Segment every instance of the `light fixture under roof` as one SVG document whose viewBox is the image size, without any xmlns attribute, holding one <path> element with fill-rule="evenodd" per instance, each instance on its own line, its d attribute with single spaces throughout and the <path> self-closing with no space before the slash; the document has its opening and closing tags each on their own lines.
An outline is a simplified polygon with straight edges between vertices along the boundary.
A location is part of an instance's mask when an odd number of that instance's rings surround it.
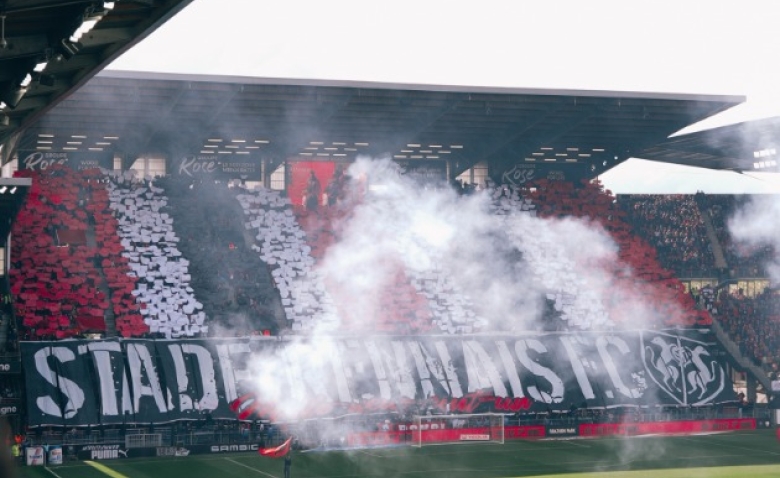
<svg viewBox="0 0 780 478">
<path fill-rule="evenodd" d="M 408 157 L 405 155 L 398 154 L 393 156 L 396 159 L 405 159 Z"/>
<path fill-rule="evenodd" d="M 46 133 L 39 133 L 38 136 L 42 138 L 53 138 L 54 136 L 54 134 Z"/>
<path fill-rule="evenodd" d="M 420 144 L 410 143 L 406 145 L 406 146 L 410 148 L 420 148 L 421 146 Z"/>
<path fill-rule="evenodd" d="M 546 151 L 550 151 L 554 149 L 551 147 L 541 147 L 540 150 Z"/>
<path fill-rule="evenodd" d="M 52 149 L 51 146 L 37 146 L 36 149 L 41 150 L 50 150 Z"/>
<path fill-rule="evenodd" d="M 450 145 L 450 148 L 453 149 L 463 149 L 463 145 Z"/>
<path fill-rule="evenodd" d="M 250 154 L 250 152 L 246 151 L 237 151 L 236 154 L 242 154 L 247 155 L 245 154 Z"/>
<path fill-rule="evenodd" d="M 103 148 L 95 147 L 89 147 L 88 150 L 91 151 L 103 151 Z"/>
<path fill-rule="evenodd" d="M 355 145 L 358 146 L 369 146 L 369 143 L 365 142 L 356 142 Z"/>
<path fill-rule="evenodd" d="M 232 151 L 218 150 L 220 151 L 217 151 L 218 154 L 232 154 Z"/>
<path fill-rule="evenodd" d="M 593 148 L 592 151 L 595 152 L 603 152 L 606 150 L 603 148 Z"/>
<path fill-rule="evenodd" d="M 201 150 L 200 153 L 203 154 L 208 154 L 213 153 L 213 151 L 205 150 Z"/>
<path fill-rule="evenodd" d="M 68 151 L 75 151 L 79 149 L 75 147 L 74 147 L 64 147 L 61 149 Z"/>
<path fill-rule="evenodd" d="M 256 140 L 253 142 L 260 144 L 267 144 L 271 141 L 267 140 Z"/>
<path fill-rule="evenodd" d="M 37 143 L 40 144 L 53 144 L 53 141 L 47 140 L 37 140 Z"/>
<path fill-rule="evenodd" d="M 104 136 L 103 138 L 107 140 L 117 140 L 120 138 L 117 136 Z"/>
<path fill-rule="evenodd" d="M 310 141 L 310 144 L 313 145 L 323 145 L 324 143 L 325 142 L 317 141 Z"/>
<path fill-rule="evenodd" d="M 71 145 L 80 145 L 83 143 L 79 141 L 69 141 L 65 143 Z"/>
<path fill-rule="evenodd" d="M 313 156 L 313 153 L 309 152 L 301 152 L 303 153 L 299 153 L 303 156 Z"/>
<path fill-rule="evenodd" d="M 355 152 L 358 150 L 354 148 L 345 147 L 344 150 L 344 151 Z"/>
<path fill-rule="evenodd" d="M 320 148 L 316 147 L 308 146 L 310 147 L 306 147 L 303 149 L 307 150 L 312 151 L 316 151 Z"/>
<path fill-rule="evenodd" d="M 338 148 L 334 147 L 325 147 L 324 150 L 327 151 L 338 151 Z"/>
<path fill-rule="evenodd" d="M 85 135 L 71 135 L 72 138 L 79 139 L 85 139 L 88 137 Z"/>
<path fill-rule="evenodd" d="M 231 142 L 234 143 L 246 143 L 246 140 L 242 139 L 232 139 Z"/>
<path fill-rule="evenodd" d="M 337 146 L 344 146 L 347 144 L 344 142 L 332 142 L 332 145 Z"/>
<path fill-rule="evenodd" d="M 336 157 L 346 157 L 346 154 L 342 153 L 334 153 L 333 156 Z"/>
<path fill-rule="evenodd" d="M 244 149 L 259 149 L 259 146 L 255 146 L 249 145 L 244 147 L 246 148 Z"/>
<path fill-rule="evenodd" d="M 207 144 L 203 146 L 205 147 L 203 148 L 216 148 L 219 146 L 215 144 Z"/>
<path fill-rule="evenodd" d="M 94 144 L 101 146 L 109 146 L 112 144 L 109 142 L 97 142 Z"/>
<path fill-rule="evenodd" d="M 429 145 L 429 148 L 435 149 L 439 149 L 442 148 L 442 145 L 436 144 L 433 144 Z"/>
<path fill-rule="evenodd" d="M 207 139 L 207 142 L 218 143 L 224 142 L 222 141 L 224 140 L 217 138 L 211 138 Z"/>
</svg>

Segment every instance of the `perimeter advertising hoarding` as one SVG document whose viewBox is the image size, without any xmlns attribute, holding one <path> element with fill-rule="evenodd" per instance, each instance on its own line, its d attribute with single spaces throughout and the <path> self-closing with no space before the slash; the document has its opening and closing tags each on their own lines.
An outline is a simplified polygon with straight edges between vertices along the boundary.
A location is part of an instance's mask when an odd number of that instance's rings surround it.
<svg viewBox="0 0 780 478">
<path fill-rule="evenodd" d="M 109 151 L 100 152 L 92 151 L 71 151 L 63 152 L 49 151 L 21 150 L 18 152 L 19 164 L 19 169 L 23 169 L 40 171 L 48 168 L 55 164 L 59 164 L 67 166 L 77 171 L 96 168 L 113 169 L 113 153 Z"/>
<path fill-rule="evenodd" d="M 390 337 L 316 338 L 333 341 L 333 352 L 314 370 L 304 370 L 285 351 L 290 341 L 253 339 L 174 340 L 117 339 L 94 341 L 22 342 L 22 357 L 27 386 L 28 417 L 31 426 L 154 423 L 203 418 L 236 419 L 228 405 L 251 389 L 247 373 L 248 362 L 255 361 L 254 367 L 271 367 L 280 381 L 273 392 L 286 402 L 300 404 L 301 417 L 332 417 L 350 413 L 391 411 L 417 404 L 453 413 L 567 411 L 572 407 L 606 408 L 643 405 L 692 406 L 730 402 L 736 398 L 718 346 L 696 331 L 636 331 L 610 334 L 585 333 L 571 334 L 554 333 L 528 336 Z"/>
</svg>

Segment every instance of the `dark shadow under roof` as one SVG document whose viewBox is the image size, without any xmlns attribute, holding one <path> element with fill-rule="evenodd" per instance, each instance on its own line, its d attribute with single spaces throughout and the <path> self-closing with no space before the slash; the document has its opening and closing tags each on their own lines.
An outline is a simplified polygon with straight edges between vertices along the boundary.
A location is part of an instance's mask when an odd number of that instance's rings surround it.
<svg viewBox="0 0 780 478">
<path fill-rule="evenodd" d="M 36 149 L 41 133 L 52 139 L 52 152 L 64 146 L 73 135 L 84 137 L 78 147 L 109 150 L 128 158 L 155 151 L 172 156 L 222 150 L 225 155 L 244 153 L 247 160 L 300 158 L 348 160 L 360 154 L 390 155 L 399 160 L 451 159 L 454 174 L 480 161 L 488 161 L 494 169 L 520 162 L 552 164 L 587 164 L 595 176 L 682 128 L 743 102 L 744 97 L 602 91 L 589 91 L 395 84 L 338 81 L 274 79 L 109 71 L 100 73 L 28 129 L 18 147 L 27 150 Z"/>
<path fill-rule="evenodd" d="M 638 156 L 644 159 L 719 170 L 750 171 L 778 171 L 777 165 L 778 159 L 777 153 L 780 149 L 780 116 L 730 125 L 699 132 L 669 138 L 641 151 Z"/>
</svg>

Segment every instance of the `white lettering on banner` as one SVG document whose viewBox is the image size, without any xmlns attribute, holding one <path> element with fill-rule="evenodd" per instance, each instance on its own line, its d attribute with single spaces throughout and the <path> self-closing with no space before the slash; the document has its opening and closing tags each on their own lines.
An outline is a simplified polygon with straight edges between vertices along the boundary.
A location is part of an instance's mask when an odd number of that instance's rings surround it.
<svg viewBox="0 0 780 478">
<path fill-rule="evenodd" d="M 220 344 L 216 346 L 226 399 L 229 403 L 238 398 L 237 383 L 250 378 L 245 368 L 236 367 L 232 357 L 235 355 L 243 355 L 243 363 L 246 363 L 250 350 L 247 342 L 236 342 L 236 343 Z"/>
<path fill-rule="evenodd" d="M 104 416 L 118 416 L 119 412 L 115 387 L 116 378 L 113 371 L 110 352 L 121 353 L 121 347 L 119 342 L 107 341 L 100 341 L 78 346 L 78 351 L 80 355 L 91 353 L 95 367 L 97 367 L 101 401 L 101 411 Z M 126 384 L 126 377 L 122 368 L 123 384 Z"/>
<path fill-rule="evenodd" d="M 623 339 L 613 335 L 605 337 L 597 337 L 596 344 L 603 363 L 616 389 L 622 394 L 627 397 L 638 398 L 642 396 L 642 392 L 635 388 L 629 388 L 622 380 L 619 374 L 616 366 L 610 353 L 607 349 L 607 345 L 611 345 L 624 355 L 630 354 L 630 349 Z"/>
<path fill-rule="evenodd" d="M 33 152 L 22 160 L 25 169 L 35 170 L 33 169 L 44 170 L 54 164 L 64 164 L 68 162 L 68 156 L 64 153 L 55 155 L 51 153 L 49 153 L 45 156 L 43 152 Z"/>
<path fill-rule="evenodd" d="M 565 388 L 563 382 L 557 374 L 550 369 L 539 364 L 528 356 L 528 347 L 539 353 L 547 353 L 546 347 L 537 339 L 528 339 L 526 340 L 518 340 L 515 344 L 515 350 L 519 360 L 523 366 L 535 375 L 546 379 L 551 384 L 551 389 L 549 393 L 545 391 L 541 391 L 534 385 L 528 387 L 528 393 L 534 400 L 546 403 L 559 403 L 563 401 Z"/>
<path fill-rule="evenodd" d="M 372 363 L 374 372 L 378 383 L 380 397 L 385 400 L 389 400 L 392 398 L 392 394 L 389 382 L 386 375 L 382 360 L 381 354 L 377 347 L 375 341 L 370 340 L 365 342 L 365 346 Z"/>
<path fill-rule="evenodd" d="M 0 371 L 6 372 L 11 370 L 11 365 L 8 363 L 0 363 Z"/>
<path fill-rule="evenodd" d="M 36 398 L 36 403 L 41 412 L 56 417 L 71 418 L 76 415 L 85 402 L 85 395 L 83 391 L 74 381 L 58 374 L 48 366 L 48 357 L 55 357 L 62 364 L 76 359 L 75 355 L 68 347 L 53 346 L 40 349 L 36 352 L 34 357 L 37 370 L 41 377 L 61 392 L 68 399 L 62 411 L 55 400 L 49 395 Z"/>
<path fill-rule="evenodd" d="M 409 363 L 404 343 L 400 341 L 392 341 L 393 355 L 387 354 L 387 361 L 391 364 L 389 367 L 392 375 L 396 382 L 399 394 L 403 397 L 413 399 L 417 396 L 417 386 L 412 373 L 412 368 Z"/>
<path fill-rule="evenodd" d="M 181 351 L 186 354 L 193 355 L 197 358 L 198 369 L 202 394 L 198 398 L 199 410 L 204 411 L 214 411 L 219 405 L 219 399 L 217 391 L 215 371 L 212 357 L 210 352 L 204 346 L 190 343 L 186 343 L 181 345 Z"/>
<path fill-rule="evenodd" d="M 439 355 L 439 362 L 443 369 L 447 382 L 451 398 L 461 398 L 464 394 L 460 385 L 456 370 L 446 345 L 444 341 L 435 341 L 435 347 Z"/>
<path fill-rule="evenodd" d="M 492 388 L 494 395 L 500 397 L 507 397 L 507 391 L 503 380 L 492 359 L 484 349 L 481 344 L 473 340 L 464 340 L 462 343 L 465 365 L 467 373 L 468 389 L 468 393 Z"/>
<path fill-rule="evenodd" d="M 422 395 L 424 398 L 433 397 L 437 395 L 434 388 L 431 376 L 444 388 L 448 395 L 454 398 L 462 398 L 462 391 L 457 395 L 453 392 L 449 382 L 445 376 L 445 371 L 441 361 L 428 351 L 423 344 L 417 341 L 409 341 L 409 347 L 415 362 L 417 373 L 420 378 L 420 382 L 422 389 Z"/>
<path fill-rule="evenodd" d="M 161 387 L 158 375 L 149 351 L 147 347 L 141 343 L 129 343 L 127 346 L 127 360 L 130 371 L 133 394 L 133 409 L 134 413 L 139 413 L 140 409 L 140 399 L 145 396 L 153 397 L 160 413 L 165 413 L 168 409 Z M 145 372 L 148 384 L 143 383 L 143 372 Z"/>
<path fill-rule="evenodd" d="M 193 156 L 182 158 L 178 170 L 179 174 L 185 174 L 189 176 L 193 176 L 193 173 L 213 173 L 217 167 L 217 163 L 215 159 L 204 161 L 203 159 Z"/>
<path fill-rule="evenodd" d="M 590 359 L 580 357 L 575 348 L 575 341 L 581 343 L 585 343 L 585 338 L 574 336 L 561 336 L 561 342 L 567 352 L 574 373 L 579 385 L 584 398 L 588 400 L 596 398 L 592 386 L 585 370 L 585 367 L 592 368 Z"/>
<path fill-rule="evenodd" d="M 495 341 L 499 356 L 503 364 L 512 392 L 512 398 L 522 398 L 525 396 L 523 391 L 522 386 L 516 366 L 516 364 L 509 350 L 505 341 Z"/>
<path fill-rule="evenodd" d="M 187 394 L 188 384 L 188 375 L 181 348 L 181 344 L 168 344 L 168 348 L 171 355 L 176 373 L 176 381 L 178 389 L 177 395 L 178 397 L 179 410 L 184 411 L 193 410 L 194 407 L 192 398 Z"/>
</svg>

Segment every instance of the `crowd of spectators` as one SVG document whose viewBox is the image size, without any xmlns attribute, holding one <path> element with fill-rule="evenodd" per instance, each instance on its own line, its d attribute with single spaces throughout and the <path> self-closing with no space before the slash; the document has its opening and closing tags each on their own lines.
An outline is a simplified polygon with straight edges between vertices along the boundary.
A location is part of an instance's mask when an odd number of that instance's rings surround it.
<svg viewBox="0 0 780 478">
<path fill-rule="evenodd" d="M 694 195 L 625 195 L 618 198 L 619 204 L 628 214 L 626 219 L 632 227 L 633 231 L 657 249 L 659 260 L 663 266 L 674 271 L 680 277 L 713 277 L 717 275 L 717 270 L 711 244 L 707 237 L 706 228 Z"/>
<path fill-rule="evenodd" d="M 166 210 L 174 220 L 174 228 L 181 239 L 178 246 L 181 251 L 190 261 L 191 285 L 213 327 L 216 323 L 225 328 L 214 332 L 242 334 L 277 333 L 279 329 L 275 301 L 275 292 L 268 267 L 248 246 L 244 236 L 243 213 L 235 196 L 244 190 L 220 180 L 194 180 L 188 178 L 170 176 L 159 179 L 156 183 L 164 189 L 169 200 Z"/>
<path fill-rule="evenodd" d="M 775 291 L 767 288 L 764 292 L 752 298 L 744 295 L 740 289 L 736 294 L 729 294 L 726 290 L 722 290 L 718 295 L 713 307 L 713 313 L 723 328 L 739 347 L 743 355 L 751 360 L 757 365 L 769 370 L 776 369 L 780 362 L 780 298 Z"/>
<path fill-rule="evenodd" d="M 732 277 L 765 277 L 767 273 L 765 265 L 772 262 L 774 251 L 770 245 L 751 247 L 734 241 L 729 232 L 727 222 L 742 205 L 749 200 L 749 196 L 696 194 L 696 199 L 702 212 L 709 215 L 717 237 L 722 249 Z"/>
</svg>

